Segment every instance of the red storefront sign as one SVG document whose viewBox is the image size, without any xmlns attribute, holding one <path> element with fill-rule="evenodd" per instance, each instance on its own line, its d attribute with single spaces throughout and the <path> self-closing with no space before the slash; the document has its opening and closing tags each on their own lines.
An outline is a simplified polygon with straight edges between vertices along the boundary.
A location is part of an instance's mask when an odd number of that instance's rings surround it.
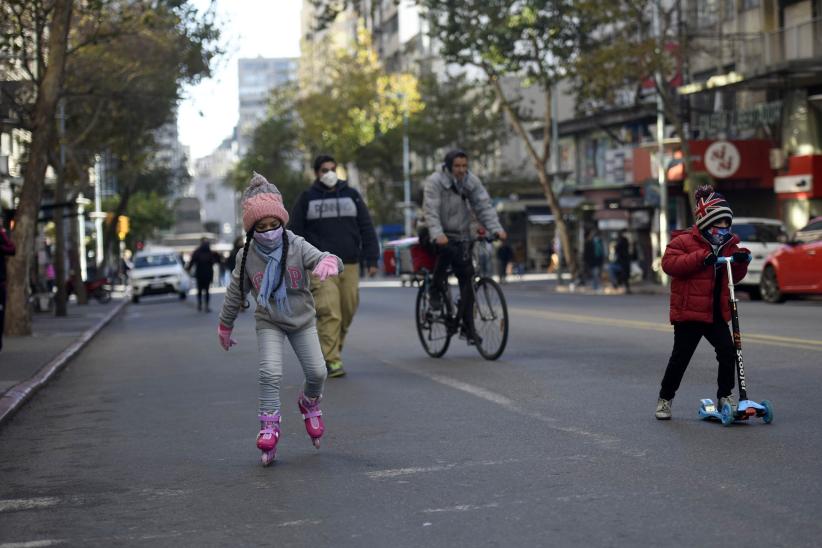
<svg viewBox="0 0 822 548">
<path fill-rule="evenodd" d="M 757 187 L 766 188 L 773 188 L 775 171 L 770 167 L 770 150 L 776 146 L 769 140 L 736 140 L 730 141 L 696 140 L 689 142 L 691 158 L 694 170 L 707 172 L 718 180 L 743 180 L 755 182 Z"/>
</svg>

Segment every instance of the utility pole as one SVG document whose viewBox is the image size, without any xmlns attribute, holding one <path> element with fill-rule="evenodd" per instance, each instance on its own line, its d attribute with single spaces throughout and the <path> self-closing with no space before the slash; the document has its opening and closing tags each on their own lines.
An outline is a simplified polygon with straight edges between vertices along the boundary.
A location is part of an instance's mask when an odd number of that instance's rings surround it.
<svg viewBox="0 0 822 548">
<path fill-rule="evenodd" d="M 409 122 L 407 108 L 404 108 L 403 115 L 403 171 L 404 179 L 403 186 L 404 218 L 404 231 L 406 237 L 410 237 L 412 233 L 412 210 L 410 184 L 410 160 L 409 141 L 408 128 Z"/>
<path fill-rule="evenodd" d="M 65 224 L 63 203 L 65 198 L 65 98 L 60 98 L 57 105 L 58 111 L 59 165 L 55 191 L 53 215 L 55 225 L 54 270 L 56 278 L 55 282 L 57 290 L 55 302 L 55 315 L 59 317 L 67 316 L 67 293 L 66 282 L 67 278 L 66 265 L 66 241 Z"/>
<path fill-rule="evenodd" d="M 659 251 L 660 263 L 668 243 L 668 221 L 667 217 L 668 207 L 668 200 L 666 180 L 666 174 L 664 166 L 664 107 L 661 92 L 657 91 L 656 105 L 657 109 L 657 119 L 656 126 L 658 179 L 660 200 L 659 209 Z M 660 17 L 660 0 L 656 0 L 654 4 L 654 25 L 657 38 L 657 55 L 661 55 L 663 50 Z M 664 83 L 661 72 L 657 70 L 655 77 L 660 88 Z M 660 269 L 660 280 L 663 285 L 667 285 L 668 281 L 667 275 Z"/>
</svg>

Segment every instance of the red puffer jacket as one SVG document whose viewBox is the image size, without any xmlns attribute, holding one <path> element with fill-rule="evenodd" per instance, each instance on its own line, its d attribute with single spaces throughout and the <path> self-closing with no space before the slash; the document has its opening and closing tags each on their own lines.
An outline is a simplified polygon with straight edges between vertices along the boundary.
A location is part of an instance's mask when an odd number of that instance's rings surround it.
<svg viewBox="0 0 822 548">
<path fill-rule="evenodd" d="M 712 252 L 712 248 L 696 226 L 690 229 L 674 232 L 672 240 L 667 247 L 662 262 L 663 271 L 672 277 L 670 303 L 670 322 L 695 321 L 713 323 L 713 308 L 714 286 L 716 279 L 714 266 L 704 266 L 704 260 Z M 727 323 L 731 316 L 726 270 L 722 272 L 721 307 L 723 318 Z M 718 254 L 722 256 L 729 256 L 738 251 L 751 253 L 747 249 L 738 247 L 739 238 L 735 235 L 720 248 Z M 747 273 L 748 263 L 732 263 L 731 267 L 735 283 L 741 281 Z"/>
</svg>

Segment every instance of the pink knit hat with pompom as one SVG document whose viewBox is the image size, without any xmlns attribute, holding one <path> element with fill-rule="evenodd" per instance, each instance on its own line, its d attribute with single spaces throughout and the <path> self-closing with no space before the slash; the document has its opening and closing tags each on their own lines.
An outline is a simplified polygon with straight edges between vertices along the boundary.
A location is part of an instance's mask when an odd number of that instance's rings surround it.
<svg viewBox="0 0 822 548">
<path fill-rule="evenodd" d="M 288 225 L 289 215 L 283 204 L 282 195 L 275 185 L 268 182 L 264 176 L 254 172 L 248 187 L 244 192 L 242 197 L 243 225 L 246 232 L 252 229 L 259 220 L 266 217 L 275 217 L 284 225 Z"/>
</svg>

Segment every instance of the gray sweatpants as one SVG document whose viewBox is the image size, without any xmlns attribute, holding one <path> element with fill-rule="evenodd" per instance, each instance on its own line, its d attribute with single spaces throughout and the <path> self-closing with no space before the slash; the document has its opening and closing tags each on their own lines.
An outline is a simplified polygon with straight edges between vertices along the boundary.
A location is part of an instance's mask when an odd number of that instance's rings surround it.
<svg viewBox="0 0 822 548">
<path fill-rule="evenodd" d="M 285 339 L 288 339 L 300 362 L 305 376 L 304 393 L 308 398 L 315 398 L 321 395 L 327 375 L 325 362 L 320 345 L 316 326 L 312 325 L 298 332 L 288 333 L 278 328 L 257 328 L 257 338 L 260 357 L 259 382 L 259 413 L 271 414 L 280 411 L 280 385 L 283 372 L 283 355 Z"/>
</svg>

